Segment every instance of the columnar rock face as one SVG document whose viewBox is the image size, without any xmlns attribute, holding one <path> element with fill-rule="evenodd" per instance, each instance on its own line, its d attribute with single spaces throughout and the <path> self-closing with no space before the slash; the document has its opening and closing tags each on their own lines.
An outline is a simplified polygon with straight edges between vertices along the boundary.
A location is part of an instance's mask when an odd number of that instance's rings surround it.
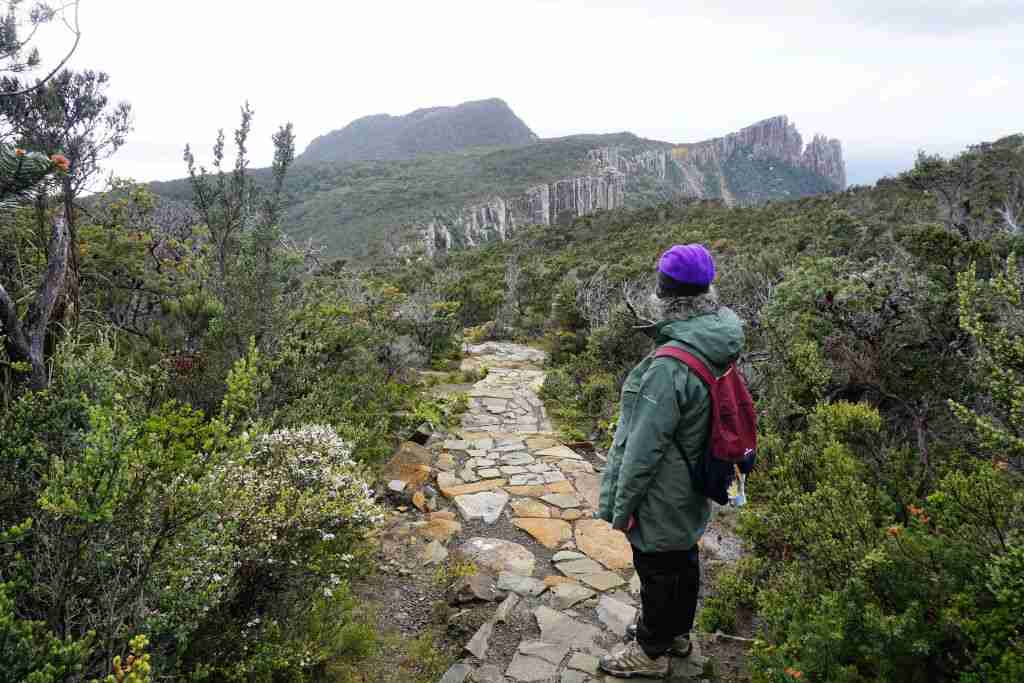
<svg viewBox="0 0 1024 683">
<path fill-rule="evenodd" d="M 846 173 L 843 159 L 841 142 L 837 139 L 831 139 L 821 135 L 815 135 L 811 142 L 804 151 L 801 160 L 801 166 L 832 180 L 839 189 L 846 188 Z"/>
<path fill-rule="evenodd" d="M 453 216 L 436 216 L 422 227 L 421 232 L 428 255 L 453 249 L 471 247 L 491 241 L 509 239 L 517 227 L 532 225 L 551 225 L 562 219 L 570 219 L 590 214 L 598 210 L 618 208 L 624 206 L 625 188 L 625 175 L 610 167 L 598 175 L 578 176 L 532 187 L 521 194 L 507 199 L 496 197 L 484 203 L 466 207 Z"/>
<path fill-rule="evenodd" d="M 447 215 L 437 215 L 419 228 L 428 254 L 469 247 L 495 240 L 506 240 L 519 228 L 529 225 L 547 226 L 605 209 L 614 209 L 627 205 L 629 187 L 637 183 L 658 188 L 658 197 L 718 198 L 731 205 L 845 189 L 846 181 L 841 142 L 817 134 L 805 148 L 801 134 L 785 115 L 767 119 L 722 137 L 674 147 L 666 143 L 648 142 L 630 148 L 604 147 L 588 151 L 580 175 L 529 188 L 517 196 L 493 198 Z"/>
</svg>

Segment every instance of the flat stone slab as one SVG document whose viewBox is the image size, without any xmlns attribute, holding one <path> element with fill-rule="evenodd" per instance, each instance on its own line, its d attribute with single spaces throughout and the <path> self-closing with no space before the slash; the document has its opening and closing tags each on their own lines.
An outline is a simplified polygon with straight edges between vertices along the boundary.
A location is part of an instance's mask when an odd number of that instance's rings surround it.
<svg viewBox="0 0 1024 683">
<path fill-rule="evenodd" d="M 572 551 L 559 551 L 553 555 L 552 560 L 555 563 L 582 559 L 586 559 L 585 555 L 581 553 Z"/>
<path fill-rule="evenodd" d="M 592 508 L 596 509 L 599 507 L 601 478 L 599 475 L 582 472 L 577 472 L 574 477 L 574 481 L 575 487 L 578 493 L 587 503 Z"/>
<path fill-rule="evenodd" d="M 513 519 L 514 525 L 528 533 L 544 546 L 550 549 L 558 548 L 563 543 L 572 538 L 572 527 L 568 522 L 558 519 L 526 518 Z"/>
<path fill-rule="evenodd" d="M 511 476 L 508 481 L 509 485 L 517 486 L 542 485 L 546 483 L 542 474 L 523 473 Z"/>
<path fill-rule="evenodd" d="M 481 468 L 476 471 L 478 476 L 483 479 L 501 478 L 501 471 L 496 468 Z"/>
<path fill-rule="evenodd" d="M 535 464 L 535 460 L 532 456 L 524 454 L 517 454 L 501 456 L 500 460 L 503 465 L 516 466 L 522 466 Z"/>
<path fill-rule="evenodd" d="M 593 675 L 597 675 L 599 671 L 598 665 L 599 661 L 597 657 L 583 653 L 574 653 L 567 663 L 568 668 L 585 672 Z"/>
<path fill-rule="evenodd" d="M 581 671 L 573 670 L 564 670 L 561 675 L 558 683 L 587 683 L 592 680 L 589 675 Z"/>
<path fill-rule="evenodd" d="M 575 539 L 577 547 L 588 556 L 610 569 L 624 569 L 633 567 L 632 549 L 625 535 L 619 531 L 613 529 L 609 523 L 599 519 L 580 519 L 575 526 Z"/>
<path fill-rule="evenodd" d="M 573 508 L 577 508 L 581 506 L 581 502 L 576 495 L 569 493 L 553 493 L 540 497 L 544 502 L 562 509 Z"/>
<path fill-rule="evenodd" d="M 599 591 L 605 591 L 625 585 L 626 582 L 616 573 L 609 571 L 602 571 L 594 573 L 578 575 L 576 578 Z"/>
<path fill-rule="evenodd" d="M 489 479 L 480 482 L 450 486 L 446 488 L 438 482 L 442 492 L 446 497 L 453 498 L 462 495 L 494 490 L 503 487 L 506 483 L 506 479 Z"/>
<path fill-rule="evenodd" d="M 481 519 L 488 524 L 492 524 L 497 521 L 510 498 L 509 494 L 501 490 L 497 490 L 457 496 L 453 499 L 462 516 L 468 520 Z"/>
<path fill-rule="evenodd" d="M 525 576 L 531 576 L 534 570 L 535 560 L 533 553 L 520 544 L 500 539 L 481 537 L 473 537 L 458 547 L 458 552 L 462 557 L 496 573 L 507 571 Z"/>
<path fill-rule="evenodd" d="M 595 642 L 600 637 L 601 633 L 599 629 L 591 625 L 575 620 L 568 616 L 547 606 L 541 605 L 533 612 L 541 631 L 541 640 L 548 643 L 555 643 L 568 645 L 572 649 L 594 652 L 599 650 Z"/>
<path fill-rule="evenodd" d="M 588 558 L 578 559 L 561 562 L 556 565 L 557 569 L 568 576 L 576 576 L 595 573 L 605 571 L 604 567 L 596 562 Z"/>
<path fill-rule="evenodd" d="M 514 656 L 505 674 L 509 678 L 525 683 L 547 681 L 557 673 L 557 666 L 539 658 L 527 656 L 517 652 Z"/>
<path fill-rule="evenodd" d="M 516 500 L 511 503 L 512 512 L 516 517 L 527 518 L 548 518 L 552 517 L 551 508 L 539 501 L 527 498 L 528 499 L 520 499 Z"/>
<path fill-rule="evenodd" d="M 489 640 L 493 632 L 494 626 L 494 622 L 488 621 L 482 625 L 467 644 L 464 648 L 480 660 L 486 659 L 486 655 L 489 644 Z"/>
<path fill-rule="evenodd" d="M 525 655 L 539 658 L 556 665 L 561 663 L 569 651 L 569 647 L 565 644 L 553 643 L 549 643 L 541 641 L 522 641 L 517 651 Z"/>
<path fill-rule="evenodd" d="M 573 582 L 557 584 L 549 590 L 551 594 L 554 607 L 560 610 L 569 609 L 578 603 L 591 598 L 596 594 L 595 591 Z"/>
<path fill-rule="evenodd" d="M 537 597 L 549 588 L 543 581 L 529 577 L 523 576 L 509 572 L 501 572 L 498 577 L 497 585 L 499 590 L 511 592 L 520 595 Z"/>
<path fill-rule="evenodd" d="M 560 445 L 538 451 L 534 454 L 540 457 L 550 457 L 575 460 L 583 460 L 582 456 L 581 456 L 571 449 L 563 445 Z"/>
<path fill-rule="evenodd" d="M 626 633 L 626 627 L 634 621 L 638 609 L 604 594 L 599 600 L 596 612 L 599 619 L 608 629 L 620 637 L 624 637 Z"/>
</svg>

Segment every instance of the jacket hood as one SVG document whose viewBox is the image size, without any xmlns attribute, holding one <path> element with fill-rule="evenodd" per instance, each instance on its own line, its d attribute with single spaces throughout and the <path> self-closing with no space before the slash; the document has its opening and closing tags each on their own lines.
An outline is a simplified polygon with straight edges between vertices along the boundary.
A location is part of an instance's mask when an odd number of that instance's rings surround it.
<svg viewBox="0 0 1024 683">
<path fill-rule="evenodd" d="M 655 338 L 658 345 L 673 342 L 679 342 L 689 349 L 697 352 L 702 358 L 710 363 L 717 374 L 724 372 L 727 367 L 737 359 L 744 345 L 744 335 L 741 320 L 733 311 L 723 305 L 715 311 L 683 319 L 665 320 L 655 324 Z"/>
</svg>

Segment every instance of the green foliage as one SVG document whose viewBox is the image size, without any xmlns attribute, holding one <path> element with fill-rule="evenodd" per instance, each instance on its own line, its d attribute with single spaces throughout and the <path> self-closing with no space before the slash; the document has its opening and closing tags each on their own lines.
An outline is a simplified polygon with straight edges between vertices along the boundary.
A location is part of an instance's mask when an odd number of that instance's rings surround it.
<svg viewBox="0 0 1024 683">
<path fill-rule="evenodd" d="M 957 401 L 951 401 L 952 410 L 960 420 L 978 435 L 982 447 L 1001 460 L 1014 462 L 1018 469 L 1024 465 L 1024 309 L 1022 303 L 1024 276 L 1019 272 L 1016 256 L 1012 255 L 1006 259 L 1005 269 L 987 282 L 978 282 L 974 265 L 957 277 L 961 328 L 971 336 L 979 348 L 976 364 L 987 390 L 991 405 L 985 413 L 971 409 Z"/>
<path fill-rule="evenodd" d="M 740 610 L 751 610 L 755 607 L 759 580 L 766 574 L 766 563 L 762 559 L 755 557 L 744 557 L 738 563 L 728 566 L 715 575 L 713 592 L 708 594 L 698 615 L 697 628 L 709 634 L 719 631 L 726 633 L 735 633 L 737 628 L 737 617 Z"/>
</svg>

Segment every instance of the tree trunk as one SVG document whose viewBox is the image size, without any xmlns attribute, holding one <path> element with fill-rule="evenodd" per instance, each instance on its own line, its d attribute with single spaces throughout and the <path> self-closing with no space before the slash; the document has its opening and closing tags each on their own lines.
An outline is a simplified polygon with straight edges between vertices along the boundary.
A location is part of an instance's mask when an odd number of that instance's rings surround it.
<svg viewBox="0 0 1024 683">
<path fill-rule="evenodd" d="M 31 389 L 43 389 L 48 383 L 45 350 L 46 335 L 57 301 L 64 287 L 67 274 L 70 239 L 65 213 L 61 212 L 54 220 L 47 250 L 47 267 L 34 302 L 30 306 L 23 321 L 19 316 L 16 305 L 4 287 L 0 284 L 0 314 L 9 354 L 14 360 L 27 361 L 30 365 L 29 385 Z"/>
</svg>

